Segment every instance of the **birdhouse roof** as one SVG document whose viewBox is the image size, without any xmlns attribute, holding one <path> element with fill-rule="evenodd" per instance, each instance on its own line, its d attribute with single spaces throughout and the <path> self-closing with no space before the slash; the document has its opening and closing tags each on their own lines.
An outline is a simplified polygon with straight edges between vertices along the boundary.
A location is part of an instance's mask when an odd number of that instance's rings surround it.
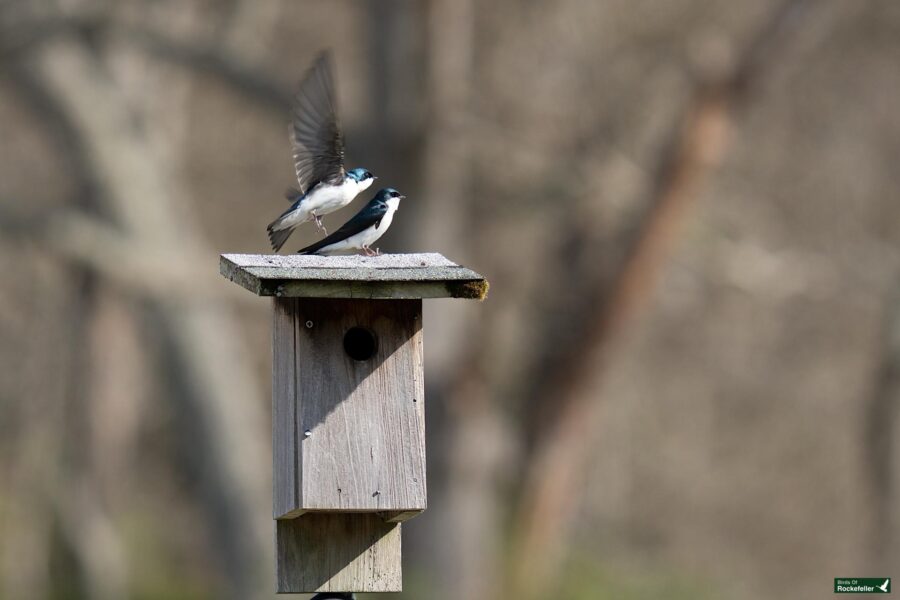
<svg viewBox="0 0 900 600">
<path fill-rule="evenodd" d="M 260 296 L 385 299 L 456 298 L 485 299 L 488 283 L 483 276 L 467 268 L 454 263 L 438 253 L 418 253 L 414 254 L 389 254 L 371 257 L 355 255 L 346 256 L 224 254 L 220 256 L 220 273 L 230 280 Z"/>
</svg>

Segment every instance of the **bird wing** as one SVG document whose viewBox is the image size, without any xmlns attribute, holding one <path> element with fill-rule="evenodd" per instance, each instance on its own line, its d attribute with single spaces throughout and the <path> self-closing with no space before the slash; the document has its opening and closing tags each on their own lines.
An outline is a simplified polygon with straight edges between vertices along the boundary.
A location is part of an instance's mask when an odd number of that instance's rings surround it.
<svg viewBox="0 0 900 600">
<path fill-rule="evenodd" d="M 334 243 L 341 241 L 359 233 L 371 226 L 379 224 L 387 211 L 386 205 L 380 202 L 374 203 L 374 202 L 367 205 L 336 231 L 319 241 L 298 251 L 301 254 L 311 254 Z"/>
<path fill-rule="evenodd" d="M 341 183 L 344 176 L 344 152 L 343 137 L 338 120 L 332 74 L 330 53 L 326 51 L 319 55 L 300 85 L 294 99 L 292 121 L 289 126 L 289 137 L 292 145 L 296 174 L 302 192 L 306 193 L 315 182 Z"/>
</svg>

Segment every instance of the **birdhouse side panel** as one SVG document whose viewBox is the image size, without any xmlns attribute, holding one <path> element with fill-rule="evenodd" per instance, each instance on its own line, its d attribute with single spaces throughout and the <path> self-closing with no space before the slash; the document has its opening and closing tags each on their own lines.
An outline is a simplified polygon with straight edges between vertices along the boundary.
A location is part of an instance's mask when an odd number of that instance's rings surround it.
<svg viewBox="0 0 900 600">
<path fill-rule="evenodd" d="M 293 298 L 275 298 L 273 304 L 273 403 L 272 407 L 273 429 L 273 515 L 275 519 L 293 516 L 300 504 L 299 495 L 301 476 L 297 447 L 300 439 L 297 413 L 298 407 L 296 358 L 297 320 L 297 300 Z"/>
</svg>

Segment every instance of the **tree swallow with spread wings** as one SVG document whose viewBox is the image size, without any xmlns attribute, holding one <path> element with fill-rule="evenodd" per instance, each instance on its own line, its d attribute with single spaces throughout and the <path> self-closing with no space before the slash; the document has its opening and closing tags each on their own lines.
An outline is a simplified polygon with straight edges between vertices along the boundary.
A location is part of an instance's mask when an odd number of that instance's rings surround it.
<svg viewBox="0 0 900 600">
<path fill-rule="evenodd" d="M 289 189 L 285 197 L 293 203 L 282 215 L 267 227 L 270 243 L 276 252 L 281 248 L 296 227 L 313 219 L 318 227 L 327 233 L 320 218 L 347 205 L 362 191 L 370 186 L 376 178 L 367 170 L 359 167 L 345 172 L 343 137 L 337 116 L 330 55 L 326 52 L 320 55 L 301 83 L 294 102 L 292 122 L 289 126 L 289 137 L 292 145 L 295 169 L 300 189 Z"/>
<path fill-rule="evenodd" d="M 380 254 L 380 250 L 371 250 L 371 246 L 388 230 L 401 199 L 406 198 L 393 188 L 386 188 L 381 190 L 370 200 L 368 204 L 338 230 L 319 241 L 300 250 L 299 254 L 313 254 L 328 255 L 361 249 L 369 256 Z"/>
</svg>

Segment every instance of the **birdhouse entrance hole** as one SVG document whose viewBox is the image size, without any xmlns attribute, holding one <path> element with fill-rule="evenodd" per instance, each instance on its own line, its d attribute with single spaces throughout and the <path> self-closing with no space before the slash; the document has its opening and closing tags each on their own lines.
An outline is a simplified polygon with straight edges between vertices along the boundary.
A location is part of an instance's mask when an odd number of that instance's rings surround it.
<svg viewBox="0 0 900 600">
<path fill-rule="evenodd" d="M 375 355 L 377 348 L 377 339 L 374 333 L 366 328 L 357 326 L 349 329 L 344 336 L 343 341 L 344 350 L 351 358 L 357 361 L 367 361 Z"/>
</svg>

